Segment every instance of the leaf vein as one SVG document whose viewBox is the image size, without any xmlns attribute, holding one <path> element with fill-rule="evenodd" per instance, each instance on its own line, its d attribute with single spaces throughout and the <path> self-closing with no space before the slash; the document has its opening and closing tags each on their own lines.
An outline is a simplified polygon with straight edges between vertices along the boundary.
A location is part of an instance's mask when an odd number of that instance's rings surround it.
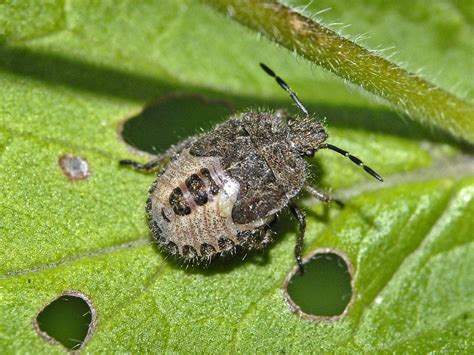
<svg viewBox="0 0 474 355">
<path fill-rule="evenodd" d="M 114 253 L 123 250 L 131 248 L 144 246 L 152 243 L 148 237 L 131 240 L 127 242 L 116 245 L 110 246 L 85 253 L 68 257 L 64 259 L 51 263 L 35 266 L 31 268 L 9 272 L 0 275 L 0 279 L 4 279 L 42 271 L 56 268 L 57 267 L 69 264 L 78 260 L 96 257 Z"/>
</svg>

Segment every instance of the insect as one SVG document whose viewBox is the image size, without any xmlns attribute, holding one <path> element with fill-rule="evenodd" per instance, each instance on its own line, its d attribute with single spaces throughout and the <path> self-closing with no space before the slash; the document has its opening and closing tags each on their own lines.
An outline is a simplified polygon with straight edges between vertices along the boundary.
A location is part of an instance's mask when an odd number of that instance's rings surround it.
<svg viewBox="0 0 474 355">
<path fill-rule="evenodd" d="M 268 67 L 261 63 L 261 68 L 287 92 L 305 116 L 284 117 L 271 111 L 248 111 L 232 116 L 209 132 L 188 138 L 145 164 L 130 160 L 120 160 L 121 165 L 130 165 L 138 170 L 150 171 L 167 159 L 171 159 L 167 166 L 160 172 L 150 189 L 146 207 L 151 231 L 158 244 L 170 254 L 181 257 L 190 262 L 209 262 L 219 255 L 234 254 L 237 248 L 248 250 L 266 248 L 272 240 L 270 225 L 280 211 L 288 207 L 299 223 L 299 231 L 295 247 L 296 260 L 301 274 L 303 273 L 302 250 L 306 224 L 304 214 L 293 201 L 304 190 L 323 202 L 333 201 L 329 195 L 308 184 L 308 164 L 304 158 L 313 156 L 319 149 L 329 149 L 345 156 L 379 181 L 384 181 L 376 172 L 364 164 L 361 160 L 342 149 L 325 142 L 328 135 L 321 122 L 310 118 L 310 113 L 290 87 Z"/>
</svg>

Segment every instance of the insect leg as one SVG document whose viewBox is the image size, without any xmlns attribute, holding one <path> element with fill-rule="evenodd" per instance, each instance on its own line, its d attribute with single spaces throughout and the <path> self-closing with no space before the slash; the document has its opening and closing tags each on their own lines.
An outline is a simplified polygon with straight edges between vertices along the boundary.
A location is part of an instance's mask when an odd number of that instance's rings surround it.
<svg viewBox="0 0 474 355">
<path fill-rule="evenodd" d="M 151 170 L 157 166 L 163 161 L 172 157 L 193 143 L 196 139 L 196 137 L 190 137 L 177 144 L 172 146 L 166 151 L 164 153 L 157 156 L 148 162 L 144 164 L 131 160 L 120 160 L 119 163 L 121 165 L 130 165 L 134 168 L 140 170 L 147 171 Z"/>
<path fill-rule="evenodd" d="M 273 239 L 272 238 L 273 231 L 267 226 L 264 231 L 262 239 L 259 242 L 258 249 L 264 249 L 271 243 Z"/>
<path fill-rule="evenodd" d="M 121 165 L 130 165 L 134 168 L 138 170 L 148 171 L 151 170 L 157 166 L 163 159 L 161 155 L 156 157 L 144 164 L 131 160 L 120 160 L 119 163 Z"/>
<path fill-rule="evenodd" d="M 348 152 L 342 149 L 330 144 L 324 144 L 319 148 L 322 149 L 329 149 L 334 151 L 348 158 L 354 163 L 358 165 L 363 168 L 366 172 L 378 180 L 382 182 L 383 178 L 372 169 L 364 164 L 360 159 L 352 155 Z"/>
<path fill-rule="evenodd" d="M 295 247 L 295 253 L 296 259 L 299 269 L 300 275 L 304 275 L 304 265 L 302 259 L 302 253 L 304 236 L 306 227 L 306 223 L 304 214 L 294 203 L 290 203 L 289 206 L 290 210 L 295 217 L 299 223 L 299 232 L 297 240 Z"/>
<path fill-rule="evenodd" d="M 308 193 L 314 197 L 319 200 L 327 203 L 334 202 L 340 207 L 343 208 L 345 204 L 341 201 L 337 199 L 333 199 L 330 195 L 324 192 L 320 191 L 313 187 L 309 185 L 305 185 L 304 188 Z"/>
<path fill-rule="evenodd" d="M 275 219 L 267 225 L 262 226 L 258 234 L 254 234 L 249 236 L 248 238 L 244 238 L 244 241 L 240 243 L 247 249 L 251 249 L 260 250 L 266 249 L 268 245 L 272 243 L 273 239 L 272 236 L 275 232 L 271 229 L 271 225 L 275 224 Z"/>
</svg>

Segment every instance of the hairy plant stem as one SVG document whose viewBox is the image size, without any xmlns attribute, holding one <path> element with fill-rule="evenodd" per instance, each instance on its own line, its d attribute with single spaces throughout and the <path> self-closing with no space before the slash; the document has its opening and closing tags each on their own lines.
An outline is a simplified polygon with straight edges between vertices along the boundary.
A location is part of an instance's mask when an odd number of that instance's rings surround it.
<svg viewBox="0 0 474 355">
<path fill-rule="evenodd" d="M 263 34 L 280 44 L 341 77 L 384 99 L 416 121 L 438 127 L 449 132 L 456 137 L 474 143 L 474 106 L 458 97 L 440 88 L 417 75 L 409 72 L 375 53 L 370 51 L 286 6 L 272 0 L 255 1 L 251 0 L 201 0 L 212 7 L 228 15 L 243 24 Z"/>
</svg>

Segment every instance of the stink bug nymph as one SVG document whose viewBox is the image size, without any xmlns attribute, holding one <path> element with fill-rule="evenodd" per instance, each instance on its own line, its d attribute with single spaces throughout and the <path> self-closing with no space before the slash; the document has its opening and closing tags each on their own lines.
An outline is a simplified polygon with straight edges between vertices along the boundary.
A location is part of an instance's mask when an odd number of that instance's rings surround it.
<svg viewBox="0 0 474 355">
<path fill-rule="evenodd" d="M 123 159 L 120 164 L 131 165 L 137 169 L 148 171 L 156 167 L 166 159 L 171 159 L 167 166 L 159 173 L 149 192 L 149 196 L 146 206 L 151 231 L 158 244 L 168 253 L 182 258 L 190 262 L 209 262 L 219 255 L 233 254 L 237 248 L 248 250 L 265 248 L 271 241 L 271 230 L 269 226 L 279 212 L 288 207 L 298 221 L 300 227 L 295 249 L 296 260 L 303 274 L 302 247 L 305 230 L 305 216 L 293 201 L 304 190 L 324 202 L 330 202 L 332 197 L 307 184 L 308 164 L 304 158 L 313 156 L 319 149 L 329 149 L 345 156 L 379 181 L 383 181 L 379 175 L 360 160 L 346 151 L 325 142 L 328 135 L 321 122 L 310 118 L 310 113 L 290 87 L 266 65 L 260 64 L 263 70 L 274 79 L 290 96 L 302 112 L 303 116 L 286 117 L 269 111 L 248 111 L 232 116 L 209 132 L 186 139 L 145 164 Z"/>
</svg>

